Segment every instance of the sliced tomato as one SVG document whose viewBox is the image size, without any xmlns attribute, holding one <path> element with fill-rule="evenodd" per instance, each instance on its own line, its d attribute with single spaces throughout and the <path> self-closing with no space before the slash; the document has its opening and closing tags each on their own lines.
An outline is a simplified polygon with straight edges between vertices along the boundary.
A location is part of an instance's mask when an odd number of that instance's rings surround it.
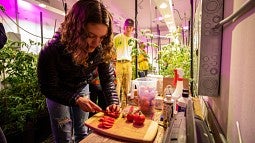
<svg viewBox="0 0 255 143">
<path fill-rule="evenodd" d="M 112 127 L 111 125 L 105 125 L 102 127 L 108 129 Z"/>
<path fill-rule="evenodd" d="M 106 121 L 101 122 L 104 124 L 102 125 L 106 125 L 109 126 L 107 125 L 111 126 L 114 124 Z"/>
<path fill-rule="evenodd" d="M 110 120 L 105 118 L 101 118 L 100 121 L 103 122 L 107 122 L 113 124 L 114 124 L 114 120 Z"/>
<path fill-rule="evenodd" d="M 111 117 L 107 116 L 104 116 L 100 118 L 99 121 L 105 121 L 110 123 L 114 123 L 115 121 L 115 119 Z"/>
<path fill-rule="evenodd" d="M 98 126 L 100 128 L 104 128 L 108 129 L 112 127 L 114 125 L 108 122 L 100 122 Z"/>
<path fill-rule="evenodd" d="M 104 121 L 109 123 L 114 124 L 114 121 L 112 120 L 106 120 Z"/>
<path fill-rule="evenodd" d="M 99 128 L 104 128 L 103 123 L 101 121 L 98 125 Z"/>
<path fill-rule="evenodd" d="M 114 118 L 107 116 L 103 116 L 104 119 L 112 121 L 115 121 L 115 118 Z"/>
</svg>

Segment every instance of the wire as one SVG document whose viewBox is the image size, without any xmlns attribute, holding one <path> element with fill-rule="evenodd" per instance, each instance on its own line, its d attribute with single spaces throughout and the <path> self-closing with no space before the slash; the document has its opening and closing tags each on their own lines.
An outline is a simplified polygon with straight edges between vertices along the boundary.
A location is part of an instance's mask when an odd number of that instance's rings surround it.
<svg viewBox="0 0 255 143">
<path fill-rule="evenodd" d="M 143 9 L 142 5 L 143 1 L 144 0 L 142 0 L 138 3 L 138 7 L 141 9 Z"/>
<path fill-rule="evenodd" d="M 65 14 L 67 14 L 67 4 L 65 0 L 62 0 L 62 2 Z"/>
<path fill-rule="evenodd" d="M 177 13 L 181 21 L 182 20 L 184 19 L 182 18 L 181 18 L 180 14 L 178 10 L 174 8 L 173 11 L 174 9 Z"/>
<path fill-rule="evenodd" d="M 36 37 L 41 38 L 41 36 L 36 35 L 26 30 L 18 25 L 6 12 L 2 10 L 2 11 L 14 24 L 24 31 L 31 35 Z M 52 38 L 42 37 L 45 39 L 50 39 Z"/>
</svg>

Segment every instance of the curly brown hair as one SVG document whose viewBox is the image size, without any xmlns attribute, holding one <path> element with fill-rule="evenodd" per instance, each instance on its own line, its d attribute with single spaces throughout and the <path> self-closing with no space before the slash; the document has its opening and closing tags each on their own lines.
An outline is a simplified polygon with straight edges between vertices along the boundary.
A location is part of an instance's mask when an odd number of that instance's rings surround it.
<svg viewBox="0 0 255 143">
<path fill-rule="evenodd" d="M 75 64 L 80 64 L 86 66 L 87 66 L 88 52 L 88 46 L 81 43 L 84 43 L 84 34 L 86 39 L 87 38 L 88 32 L 86 28 L 87 23 L 105 24 L 108 28 L 108 32 L 105 38 L 102 40 L 101 45 L 103 50 L 102 52 L 102 56 L 105 62 L 109 62 L 111 59 L 113 52 L 113 44 L 112 40 L 113 36 L 112 23 L 112 16 L 109 11 L 108 11 L 104 5 L 96 0 L 78 0 L 73 6 L 65 17 L 64 21 L 61 25 L 60 32 L 62 36 L 61 38 L 61 42 L 66 45 L 66 50 L 70 53 L 72 54 L 73 60 L 77 63 Z"/>
</svg>

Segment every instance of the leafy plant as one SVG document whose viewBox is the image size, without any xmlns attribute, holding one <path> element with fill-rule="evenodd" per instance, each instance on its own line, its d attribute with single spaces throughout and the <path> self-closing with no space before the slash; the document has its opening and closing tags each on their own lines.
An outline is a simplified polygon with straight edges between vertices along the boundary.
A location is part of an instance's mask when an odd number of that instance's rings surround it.
<svg viewBox="0 0 255 143">
<path fill-rule="evenodd" d="M 161 49 L 158 54 L 158 59 L 156 59 L 157 64 L 158 62 L 159 68 L 159 75 L 163 75 L 165 77 L 174 77 L 174 69 L 177 68 L 182 68 L 184 72 L 184 78 L 189 78 L 190 74 L 190 47 L 182 44 L 178 42 L 180 37 L 181 37 L 181 29 L 179 28 L 177 28 L 177 30 L 166 35 L 167 38 L 171 39 L 171 41 L 173 41 L 168 44 L 161 47 Z M 146 38 L 148 39 L 152 39 L 154 36 L 151 32 L 150 30 L 146 29 L 145 30 L 141 30 L 142 35 Z M 146 43 L 150 46 L 154 48 L 158 48 L 158 45 L 154 43 Z"/>
<path fill-rule="evenodd" d="M 159 58 L 158 62 L 160 69 L 160 75 L 174 77 L 174 72 L 173 72 L 175 68 L 182 68 L 184 72 L 184 77 L 188 78 L 190 75 L 190 48 L 187 46 L 179 44 L 174 43 L 176 42 L 172 42 L 167 45 L 161 48 L 163 49 L 159 52 Z"/>
<path fill-rule="evenodd" d="M 34 54 L 29 51 L 32 46 L 40 46 L 40 43 L 37 43 L 30 40 L 28 44 L 24 42 L 18 42 L 8 41 L 5 46 L 0 52 L 0 62 L 1 84 L 3 85 L 3 89 L 0 92 L 0 117 L 1 115 L 0 123 L 1 128 L 4 130 L 5 134 L 22 131 L 28 120 L 35 122 L 38 115 L 47 112 L 46 108 L 45 97 L 41 93 L 38 86 L 36 70 L 37 65 L 37 61 L 38 55 Z M 26 47 L 27 51 L 20 51 L 21 48 L 25 49 Z"/>
</svg>

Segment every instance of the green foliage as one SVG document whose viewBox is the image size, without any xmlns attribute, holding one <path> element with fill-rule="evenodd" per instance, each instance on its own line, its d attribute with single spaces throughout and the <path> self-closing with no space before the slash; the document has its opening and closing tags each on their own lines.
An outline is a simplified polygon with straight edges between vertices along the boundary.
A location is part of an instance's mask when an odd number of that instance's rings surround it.
<svg viewBox="0 0 255 143">
<path fill-rule="evenodd" d="M 190 48 L 187 46 L 179 44 L 177 44 L 173 42 L 171 42 L 171 43 L 161 48 L 163 49 L 159 52 L 159 58 L 158 62 L 160 69 L 160 75 L 174 77 L 174 69 L 177 68 L 182 68 L 184 72 L 184 76 L 185 78 L 189 78 L 190 74 Z"/>
<path fill-rule="evenodd" d="M 159 74 L 164 76 L 165 77 L 174 77 L 174 69 L 177 68 L 182 68 L 184 72 L 184 78 L 189 78 L 190 76 L 190 47 L 182 44 L 179 44 L 178 40 L 180 40 L 181 34 L 181 29 L 179 26 L 176 30 L 176 31 L 170 33 L 165 36 L 173 41 L 166 45 L 161 47 L 161 49 L 158 54 L 158 57 L 157 62 L 159 66 Z M 149 39 L 154 37 L 154 36 L 150 30 L 146 29 L 144 30 L 141 31 L 141 32 L 143 36 Z M 154 43 L 150 43 L 150 46 L 154 48 L 158 48 L 158 45 Z"/>
<path fill-rule="evenodd" d="M 16 42 L 8 41 L 5 46 L 0 52 L 0 61 L 1 83 L 3 85 L 3 89 L 0 92 L 0 117 L 1 115 L 0 124 L 1 128 L 4 130 L 5 134 L 9 134 L 14 132 L 18 132 L 23 130 L 26 123 L 28 119 L 35 122 L 38 115 L 47 111 L 45 100 L 45 97 L 41 93 L 39 89 L 36 72 L 38 55 L 33 54 L 25 51 L 20 50 L 21 47 L 26 48 L 28 52 L 32 46 L 40 46 L 40 43 L 36 43 L 30 40 L 29 44 L 22 42 Z"/>
</svg>

